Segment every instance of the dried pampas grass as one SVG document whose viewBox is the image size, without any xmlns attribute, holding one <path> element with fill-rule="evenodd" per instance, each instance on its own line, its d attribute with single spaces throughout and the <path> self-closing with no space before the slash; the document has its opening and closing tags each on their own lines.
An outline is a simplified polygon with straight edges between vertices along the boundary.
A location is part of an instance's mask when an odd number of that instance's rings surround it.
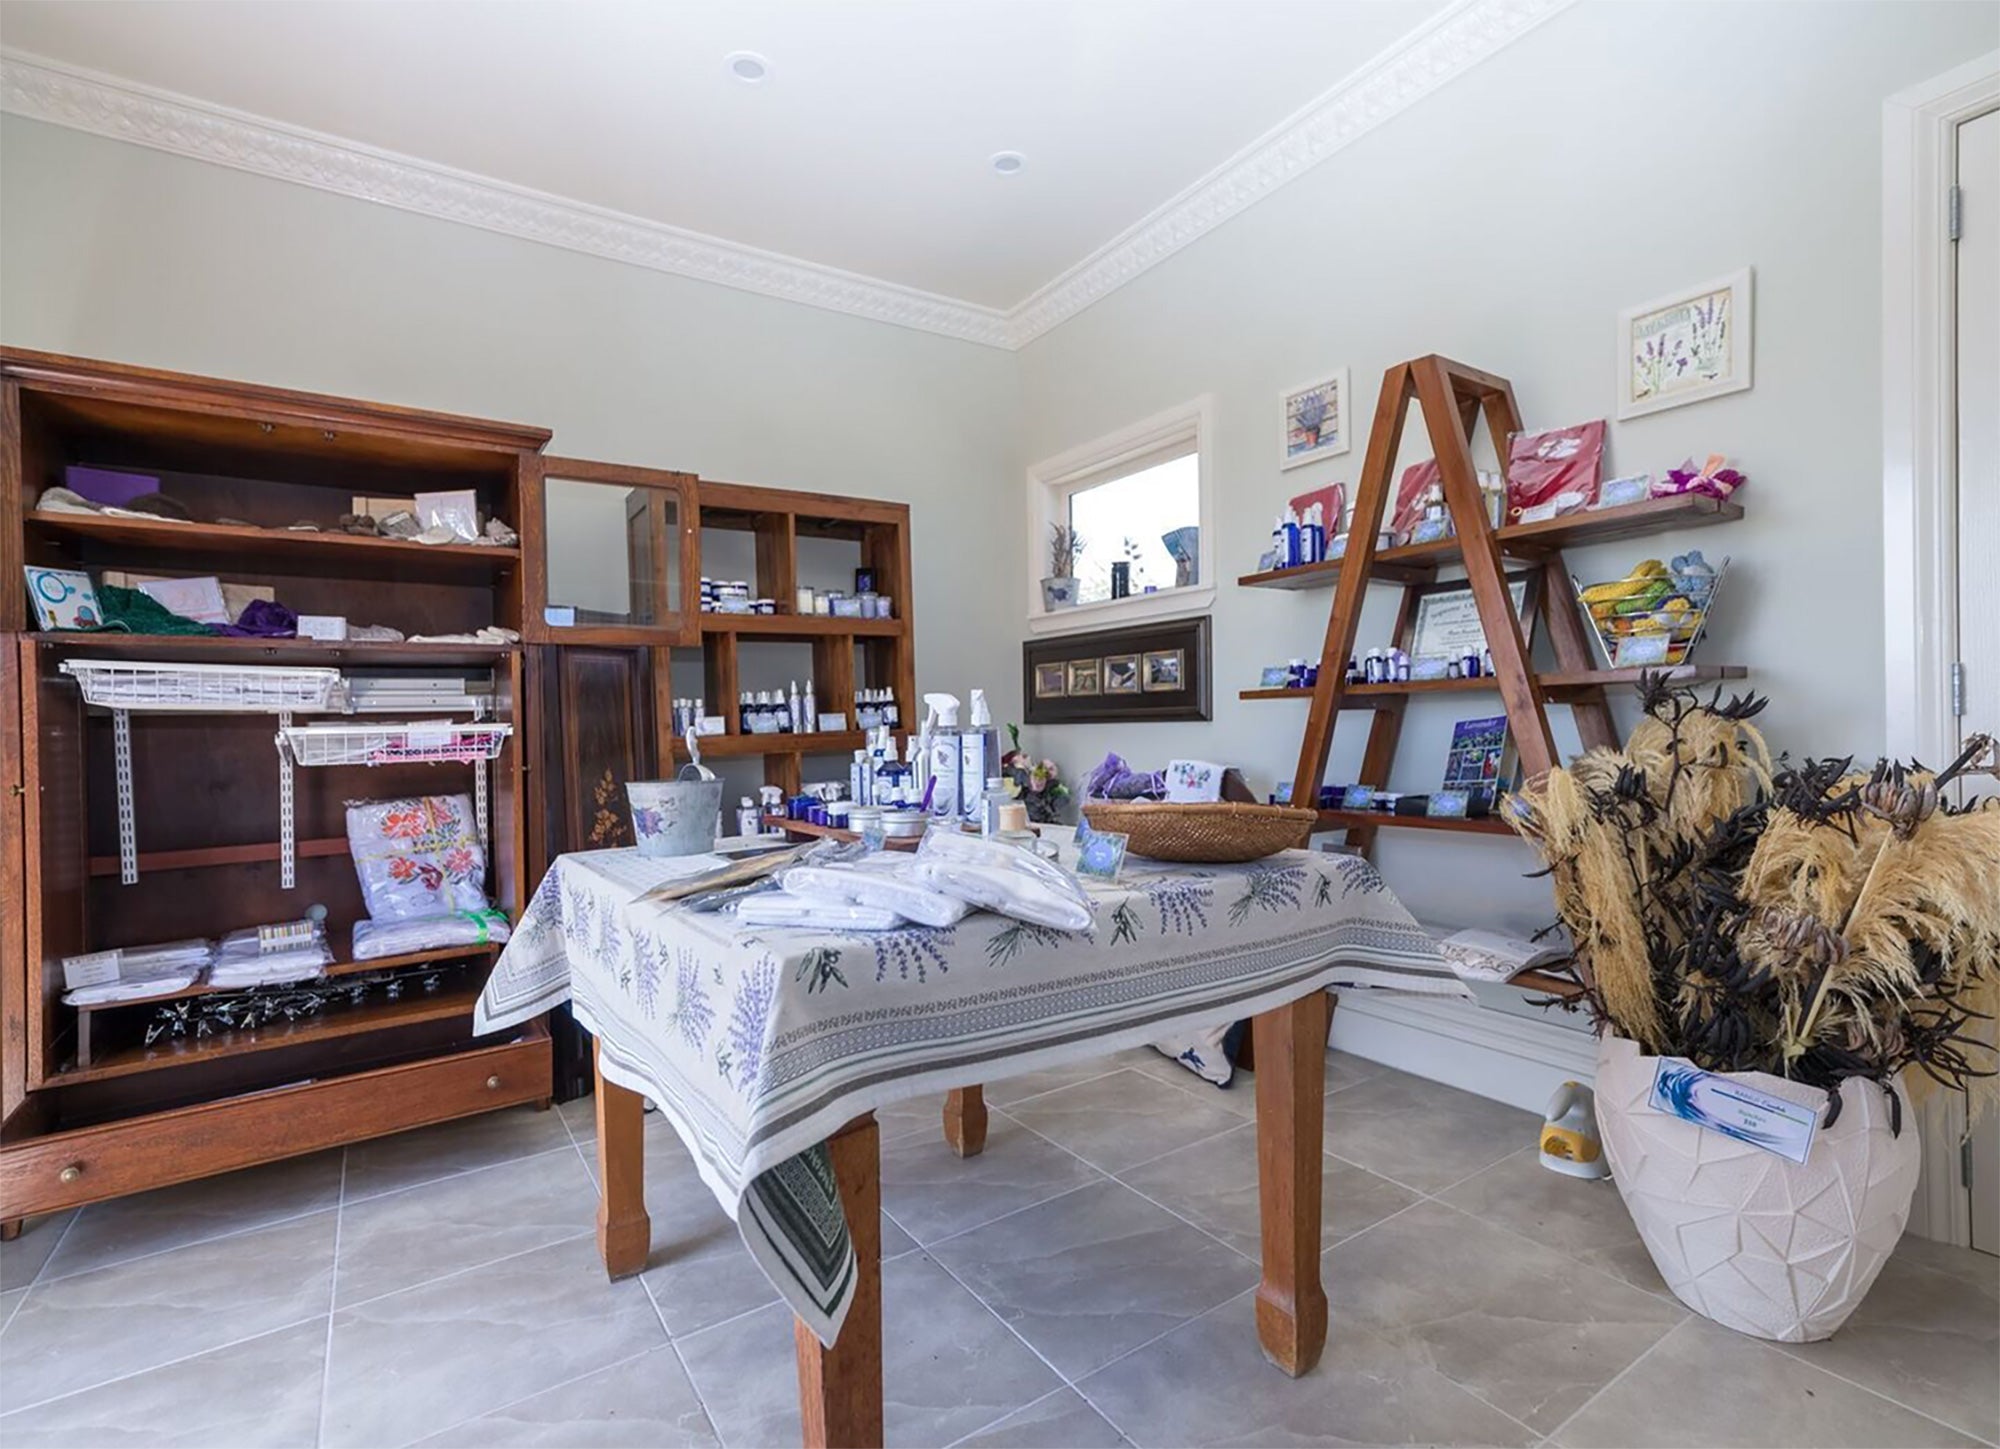
<svg viewBox="0 0 2000 1449">
<path fill-rule="evenodd" d="M 1511 799 L 1506 819 L 1541 852 L 1585 974 L 1587 999 L 1601 1018 L 1651 1052 L 1685 1056 L 1712 1070 L 1762 1070 L 1826 1087 L 1836 1101 L 1840 1081 L 1859 1074 L 1886 1083 L 1902 1074 L 1964 1090 L 1993 1083 L 1990 1021 L 2000 1001 L 2000 802 L 1956 811 L 1947 804 L 1951 779 L 1986 748 L 1983 739 L 1939 773 L 1885 762 L 1863 775 L 1844 760 L 1777 765 L 1752 721 L 1763 700 L 1700 698 L 1649 678 L 1640 686 L 1646 712 L 1623 751 L 1595 750 L 1533 782 Z"/>
</svg>

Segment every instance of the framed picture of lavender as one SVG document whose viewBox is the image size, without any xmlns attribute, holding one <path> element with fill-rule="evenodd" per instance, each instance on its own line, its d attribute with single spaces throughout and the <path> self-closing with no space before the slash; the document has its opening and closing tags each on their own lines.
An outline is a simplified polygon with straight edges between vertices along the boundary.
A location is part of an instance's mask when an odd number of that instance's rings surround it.
<svg viewBox="0 0 2000 1449">
<path fill-rule="evenodd" d="M 1347 412 L 1348 372 L 1344 367 L 1322 380 L 1288 389 L 1282 395 L 1281 469 L 1289 469 L 1348 452 L 1352 446 Z"/>
<path fill-rule="evenodd" d="M 1625 419 L 1749 389 L 1752 384 L 1753 309 L 1751 268 L 1621 312 L 1618 329 L 1619 389 L 1617 417 Z"/>
<path fill-rule="evenodd" d="M 1208 615 L 1110 630 L 1099 630 L 1034 639 L 1023 643 L 1024 723 L 1045 724 L 1153 721 L 1205 721 L 1211 718 L 1211 622 Z M 1064 682 L 1061 690 L 1042 687 L 1057 680 Z"/>
</svg>

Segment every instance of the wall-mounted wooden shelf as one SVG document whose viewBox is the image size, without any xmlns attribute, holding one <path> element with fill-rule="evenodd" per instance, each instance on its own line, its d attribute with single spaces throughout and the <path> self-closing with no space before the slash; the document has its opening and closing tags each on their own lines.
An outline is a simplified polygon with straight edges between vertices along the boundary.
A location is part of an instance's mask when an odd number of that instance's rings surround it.
<svg viewBox="0 0 2000 1449">
<path fill-rule="evenodd" d="M 1377 708 L 1379 700 L 1434 693 L 1493 692 L 1500 688 L 1496 676 L 1467 679 L 1348 685 L 1342 691 L 1342 708 Z M 1616 669 L 1558 670 L 1533 676 L 1543 693 L 1554 699 L 1614 685 L 1636 685 L 1647 671 L 1637 667 Z M 1688 665 L 1664 666 L 1653 672 L 1665 674 L 1673 684 L 1693 684 L 1746 678 L 1747 668 L 1736 665 Z M 1308 687 L 1239 690 L 1240 700 L 1312 700 L 1316 691 Z"/>
<path fill-rule="evenodd" d="M 868 738 L 865 731 L 829 731 L 797 734 L 740 734 L 703 737 L 700 741 L 703 758 L 738 758 L 754 756 L 825 754 L 848 754 L 867 746 Z M 673 745 L 676 758 L 687 758 L 688 752 L 684 740 L 674 740 Z M 904 732 L 895 730 L 892 735 L 899 741 L 905 737 Z"/>
<path fill-rule="evenodd" d="M 830 616 L 787 614 L 758 615 L 710 613 L 701 615 L 701 632 L 707 636 L 735 634 L 739 636 L 802 640 L 844 636 L 871 637 L 897 637 L 906 632 L 905 621 L 899 618 L 883 619 L 838 618 Z"/>
<path fill-rule="evenodd" d="M 1741 506 L 1694 493 L 1608 508 L 1587 510 L 1539 523 L 1513 525 L 1491 530 L 1491 536 L 1507 556 L 1533 560 L 1565 547 L 1611 541 L 1732 521 L 1742 517 Z M 1456 536 L 1433 543 L 1406 545 L 1375 551 L 1370 571 L 1371 581 L 1406 584 L 1430 581 L 1437 567 L 1460 558 L 1460 541 Z M 1343 560 L 1331 560 L 1315 564 L 1240 576 L 1238 585 L 1295 591 L 1331 587 L 1338 582 Z"/>
</svg>

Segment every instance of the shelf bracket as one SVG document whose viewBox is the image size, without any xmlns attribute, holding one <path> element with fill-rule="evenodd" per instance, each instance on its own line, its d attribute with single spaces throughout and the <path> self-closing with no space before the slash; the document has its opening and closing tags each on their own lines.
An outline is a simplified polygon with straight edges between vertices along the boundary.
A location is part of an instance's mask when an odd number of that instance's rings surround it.
<svg viewBox="0 0 2000 1449">
<path fill-rule="evenodd" d="M 284 733 L 292 723 L 292 713 L 285 711 L 278 714 L 279 732 L 277 746 L 280 765 L 279 776 L 280 820 L 280 889 L 292 890 L 296 883 L 296 838 L 294 784 L 294 770 L 291 754 L 284 744 Z"/>
<path fill-rule="evenodd" d="M 488 846 L 489 766 L 487 761 L 483 756 L 475 761 L 475 827 L 482 847 Z"/>
<path fill-rule="evenodd" d="M 115 708 L 112 712 L 114 739 L 114 757 L 121 885 L 137 884 L 139 876 L 131 748 L 130 714 L 128 710 Z"/>
</svg>

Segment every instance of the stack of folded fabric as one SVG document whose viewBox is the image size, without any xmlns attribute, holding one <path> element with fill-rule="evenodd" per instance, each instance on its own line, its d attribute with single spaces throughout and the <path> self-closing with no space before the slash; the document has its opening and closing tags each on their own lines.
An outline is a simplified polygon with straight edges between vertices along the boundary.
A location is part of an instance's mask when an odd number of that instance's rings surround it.
<svg viewBox="0 0 2000 1449">
<path fill-rule="evenodd" d="M 192 939 L 154 945 L 123 948 L 117 952 L 115 979 L 74 988 L 64 993 L 64 1003 L 74 1006 L 92 1006 L 173 994 L 195 986 L 213 958 L 213 945 L 207 939 Z"/>
<path fill-rule="evenodd" d="M 1064 931 L 1086 930 L 1092 919 L 1087 897 L 1071 876 L 1057 865 L 1010 844 L 933 829 L 915 856 L 881 854 L 795 866 L 778 876 L 781 890 L 748 896 L 737 906 L 738 919 L 747 924 L 798 926 L 838 930 L 888 930 L 911 924 L 935 927 L 951 926 L 979 907 Z"/>
<path fill-rule="evenodd" d="M 365 918 L 355 923 L 352 934 L 352 956 L 360 961 L 456 946 L 507 942 L 511 932 L 506 916 L 495 908 L 482 909 L 384 920 Z"/>
<path fill-rule="evenodd" d="M 322 922 L 306 920 L 236 930 L 222 938 L 209 973 L 209 985 L 219 988 L 238 988 L 289 983 L 318 978 L 332 961 Z"/>
</svg>

